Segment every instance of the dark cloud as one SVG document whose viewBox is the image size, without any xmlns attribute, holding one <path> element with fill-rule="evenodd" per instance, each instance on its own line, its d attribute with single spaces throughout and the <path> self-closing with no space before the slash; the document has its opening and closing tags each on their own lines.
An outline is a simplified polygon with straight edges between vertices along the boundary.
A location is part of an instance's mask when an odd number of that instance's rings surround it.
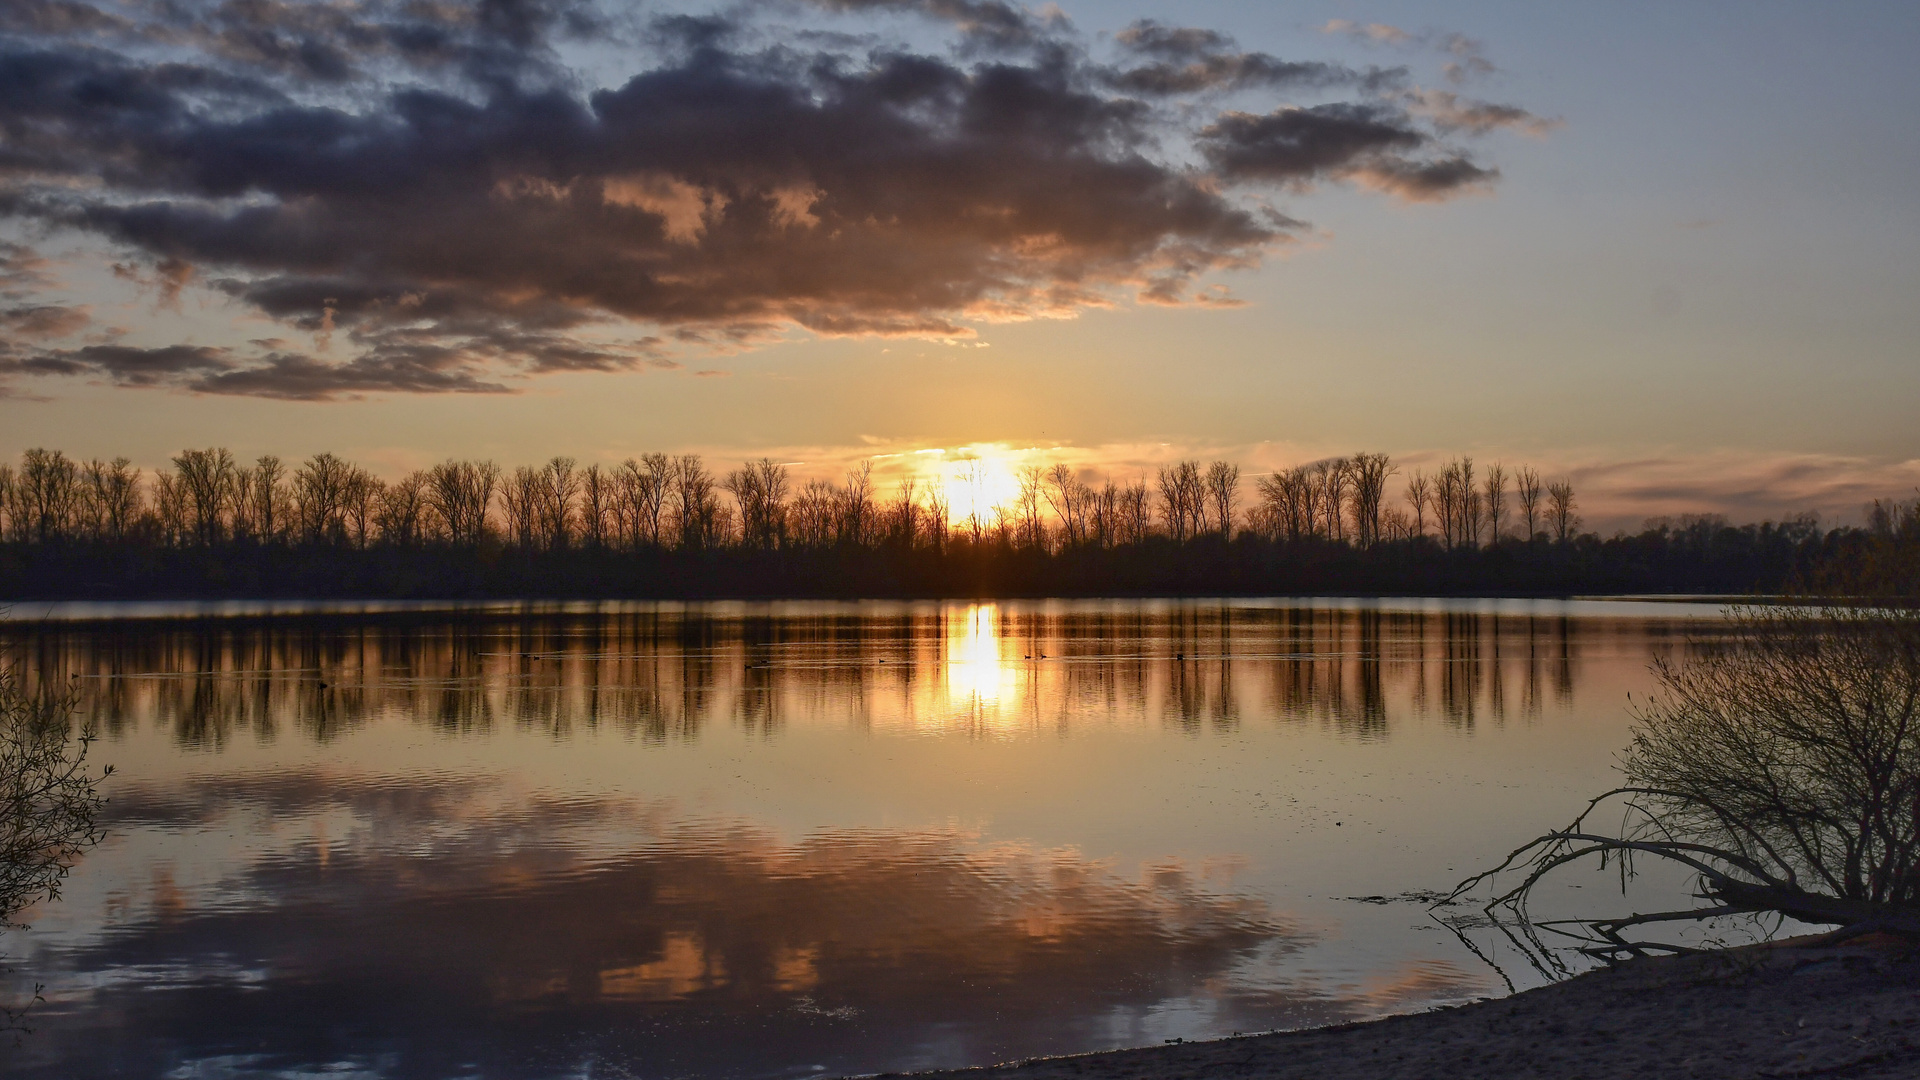
<svg viewBox="0 0 1920 1080">
<path fill-rule="evenodd" d="M 1438 141 L 1402 110 L 1379 104 L 1341 104 L 1283 109 L 1268 114 L 1226 113 L 1200 133 L 1200 146 L 1210 163 L 1225 177 L 1301 186 L 1322 179 L 1349 179 L 1416 201 L 1433 201 L 1491 181 L 1498 175 L 1458 154 L 1434 153 Z"/>
<path fill-rule="evenodd" d="M 1103 76 L 1108 85 L 1131 93 L 1169 95 L 1259 87 L 1327 87 L 1344 85 L 1376 88 L 1394 84 L 1405 78 L 1400 69 L 1357 71 L 1342 65 L 1320 62 L 1288 62 L 1264 53 L 1240 51 L 1232 38 L 1212 30 L 1168 26 L 1152 20 L 1138 20 L 1117 34 L 1114 40 L 1125 52 L 1147 59 L 1148 63 L 1111 68 Z"/>
<path fill-rule="evenodd" d="M 185 382 L 186 388 L 204 393 L 254 396 L 310 401 L 354 398 L 377 392 L 434 393 L 505 393 L 509 388 L 483 377 L 456 354 L 439 350 L 421 350 L 415 353 L 381 351 L 370 353 L 344 363 L 325 363 L 301 354 L 270 353 L 263 360 L 241 368 L 207 372 Z"/>
<path fill-rule="evenodd" d="M 37 304 L 0 309 L 0 324 L 9 334 L 32 339 L 68 336 L 86 328 L 91 322 L 85 307 L 72 307 L 54 304 Z"/>
<path fill-rule="evenodd" d="M 1070 29 L 1064 15 L 1037 16 L 1022 7 L 994 0 L 815 0 L 816 5 L 828 11 L 847 12 L 892 11 L 913 13 L 951 24 L 973 44 L 999 48 L 1018 48 L 1047 42 L 1053 34 Z"/>
<path fill-rule="evenodd" d="M 97 9 L 42 0 L 13 12 L 0 39 L 0 213 L 10 220 L 104 237 L 165 306 L 202 287 L 315 337 L 311 354 L 284 348 L 222 354 L 222 366 L 138 378 L 199 391 L 317 399 L 377 392 L 497 392 L 528 373 L 652 366 L 663 340 L 737 347 L 801 328 L 819 334 L 967 335 L 978 321 L 1066 315 L 1119 297 L 1196 304 L 1218 292 L 1195 288 L 1208 273 L 1256 265 L 1299 224 L 1265 210 L 1244 185 L 1355 181 L 1410 199 L 1441 198 L 1495 176 L 1439 142 L 1446 130 L 1472 134 L 1518 122 L 1435 98 L 1428 119 L 1390 102 L 1400 76 L 1245 52 L 1215 32 L 1138 22 L 1115 38 L 1123 64 L 1094 62 L 1062 20 L 991 0 L 818 0 L 831 12 L 901 11 L 955 26 L 960 48 L 945 56 L 792 35 L 761 46 L 755 26 L 719 16 L 663 16 L 641 35 L 656 59 L 623 82 L 594 89 L 562 59 L 567 42 L 613 25 L 591 5 L 571 0 L 508 0 L 343 4 L 248 0 Z M 1195 135 L 1182 94 L 1284 88 L 1350 91 L 1357 99 L 1257 116 L 1230 112 Z M 636 346 L 606 343 L 632 326 L 658 328 Z"/>
<path fill-rule="evenodd" d="M 32 374 L 57 374 L 102 377 L 123 385 L 138 386 L 168 385 L 182 378 L 197 378 L 209 373 L 227 370 L 232 366 L 232 353 L 228 349 L 207 346 L 175 345 L 149 348 L 119 345 L 88 345 L 81 348 L 40 354 L 17 362 L 15 370 Z"/>
</svg>

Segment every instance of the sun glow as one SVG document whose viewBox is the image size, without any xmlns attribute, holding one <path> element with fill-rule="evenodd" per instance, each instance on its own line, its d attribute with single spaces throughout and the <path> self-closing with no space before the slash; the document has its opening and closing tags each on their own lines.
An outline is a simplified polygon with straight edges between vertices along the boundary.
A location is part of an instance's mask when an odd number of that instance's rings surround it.
<svg viewBox="0 0 1920 1080">
<path fill-rule="evenodd" d="M 982 529 L 994 527 L 1002 510 L 1011 508 L 1019 492 L 1019 482 L 1016 472 L 1018 458 L 1001 448 L 990 446 L 961 447 L 943 463 L 942 483 L 950 521 L 955 527 L 966 527 L 976 519 Z"/>
<path fill-rule="evenodd" d="M 1015 689 L 1016 672 L 1002 661 L 1001 613 L 995 604 L 971 605 L 950 615 L 947 638 L 947 680 L 949 701 L 979 704 L 994 702 Z"/>
</svg>

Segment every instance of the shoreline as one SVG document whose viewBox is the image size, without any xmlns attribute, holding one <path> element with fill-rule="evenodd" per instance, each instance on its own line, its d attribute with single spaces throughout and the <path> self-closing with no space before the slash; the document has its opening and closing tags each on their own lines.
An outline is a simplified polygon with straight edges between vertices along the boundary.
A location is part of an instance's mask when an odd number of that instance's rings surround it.
<svg viewBox="0 0 1920 1080">
<path fill-rule="evenodd" d="M 1741 1078 L 1820 1077 L 1829 1080 L 1907 1080 L 1920 1075 L 1920 951 L 1913 942 L 1877 935 L 1830 946 L 1824 934 L 1696 955 L 1638 959 L 1501 999 L 1329 1027 L 1042 1059 L 983 1067 L 902 1074 L 918 1080 L 1172 1080 L 1191 1077 L 1278 1080 L 1423 1080 L 1427 1078 L 1637 1080 L 1659 1077 Z"/>
</svg>

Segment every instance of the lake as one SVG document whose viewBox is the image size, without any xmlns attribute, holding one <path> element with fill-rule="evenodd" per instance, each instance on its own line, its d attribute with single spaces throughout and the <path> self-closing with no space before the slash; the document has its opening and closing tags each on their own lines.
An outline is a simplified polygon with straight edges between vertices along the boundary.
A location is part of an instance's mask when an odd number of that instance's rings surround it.
<svg viewBox="0 0 1920 1080">
<path fill-rule="evenodd" d="M 18 1076 L 799 1077 L 950 1066 L 1344 1021 L 1506 994 L 1507 984 L 1405 894 L 1445 888 L 1573 812 L 1611 781 L 1651 659 L 1715 628 L 1713 606 L 1601 601 L 1225 601 L 918 603 L 18 606 L 0 626 L 0 647 L 30 680 L 73 680 L 110 778 L 109 837 L 74 870 L 61 899 L 26 913 L 32 930 L 5 934 L 7 1002 L 43 995 L 7 1065 Z"/>
</svg>

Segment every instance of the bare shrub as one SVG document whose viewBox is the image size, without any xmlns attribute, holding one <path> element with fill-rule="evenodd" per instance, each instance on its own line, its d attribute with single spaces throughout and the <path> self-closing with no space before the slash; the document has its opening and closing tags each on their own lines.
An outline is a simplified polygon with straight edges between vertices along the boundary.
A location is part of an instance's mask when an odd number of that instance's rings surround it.
<svg viewBox="0 0 1920 1080">
<path fill-rule="evenodd" d="M 1622 765 L 1627 784 L 1598 796 L 1570 826 L 1529 841 L 1493 870 L 1464 882 L 1449 899 L 1455 902 L 1483 884 L 1519 881 L 1496 890 L 1485 911 L 1537 959 L 1550 953 L 1542 933 L 1601 959 L 1688 948 L 1628 935 L 1636 927 L 1760 912 L 1840 928 L 1843 935 L 1875 930 L 1920 937 L 1920 610 L 1826 605 L 1816 608 L 1734 608 L 1727 640 L 1699 643 L 1690 661 L 1655 663 L 1661 691 L 1635 709 L 1638 722 Z M 1537 885 L 1555 870 L 1583 860 L 1618 861 L 1624 887 L 1638 857 L 1665 860 L 1693 872 L 1704 905 L 1606 919 L 1534 920 L 1527 906 Z M 1620 828 L 1606 832 L 1590 824 L 1603 807 L 1623 806 Z"/>
</svg>

